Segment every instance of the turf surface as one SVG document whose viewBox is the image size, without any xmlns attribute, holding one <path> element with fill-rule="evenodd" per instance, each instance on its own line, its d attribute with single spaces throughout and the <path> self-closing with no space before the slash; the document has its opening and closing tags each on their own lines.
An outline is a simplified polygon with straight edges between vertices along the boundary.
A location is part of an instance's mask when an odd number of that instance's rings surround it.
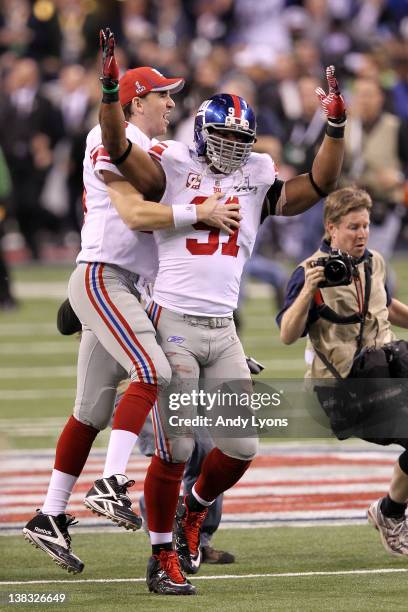
<svg viewBox="0 0 408 612">
<path fill-rule="evenodd" d="M 74 534 L 74 550 L 85 563 L 85 570 L 80 576 L 71 576 L 53 564 L 45 554 L 31 547 L 20 537 L 8 537 L 3 543 L 7 543 L 7 568 L 3 567 L 0 573 L 0 581 L 64 580 L 69 582 L 31 585 L 0 585 L 0 592 L 4 595 L 10 592 L 31 593 L 41 592 L 66 593 L 68 602 L 51 607 L 47 605 L 44 609 L 75 610 L 174 610 L 178 609 L 195 610 L 207 609 L 248 611 L 277 610 L 306 610 L 312 612 L 383 609 L 390 610 L 406 610 L 405 573 L 369 573 L 372 570 L 408 569 L 407 561 L 387 556 L 379 544 L 377 534 L 368 526 L 354 526 L 328 527 L 247 529 L 221 530 L 216 537 L 216 546 L 232 551 L 236 556 L 236 564 L 223 566 L 203 565 L 198 576 L 190 578 L 200 592 L 193 598 L 173 598 L 149 594 L 143 580 L 149 551 L 147 540 L 143 533 L 108 533 Z M 278 576 L 285 573 L 326 572 L 350 572 L 365 569 L 368 573 L 353 574 Z M 108 582 L 116 579 L 129 580 L 142 579 L 137 582 Z M 78 580 L 107 580 L 99 583 L 83 583 Z M 246 577 L 219 579 L 223 575 Z M 248 574 L 261 574 L 261 577 L 248 577 Z M 206 576 L 213 578 L 199 579 Z"/>
<path fill-rule="evenodd" d="M 6 603 L 6 593 L 65 592 L 69 601 L 63 604 L 29 605 L 33 609 L 90 611 L 137 610 L 208 610 L 261 611 L 265 610 L 322 612 L 331 611 L 408 610 L 404 572 L 271 577 L 264 574 L 370 570 L 408 569 L 408 561 L 387 556 L 380 544 L 378 535 L 368 526 L 321 527 L 219 530 L 215 546 L 235 552 L 237 563 L 229 566 L 203 566 L 200 576 L 263 574 L 259 577 L 193 580 L 200 591 L 196 598 L 173 598 L 148 595 L 144 582 L 80 583 L 77 579 L 143 579 L 149 550 L 147 540 L 142 534 L 112 533 L 74 533 L 74 550 L 86 563 L 85 572 L 79 577 L 72 577 L 53 564 L 45 554 L 30 547 L 21 536 L 1 537 L 2 560 L 0 574 L 1 581 L 66 580 L 70 583 L 36 585 L 0 585 L 0 609 L 11 609 Z M 12 313 L 0 313 L 0 445 L 4 448 L 53 448 L 62 422 L 71 413 L 75 389 L 76 337 L 63 338 L 55 331 L 56 310 L 65 295 L 55 296 L 55 282 L 64 287 L 72 267 L 17 267 L 13 272 L 23 296 L 20 309 Z M 272 298 L 261 297 L 246 302 L 243 313 L 244 326 L 242 336 L 246 351 L 268 366 L 265 377 L 301 377 L 303 373 L 303 341 L 287 348 L 280 345 L 273 315 Z M 403 259 L 395 262 L 399 285 L 398 299 L 408 302 L 408 270 Z M 31 435 L 26 433 L 26 423 L 39 423 L 37 431 Z M 407 331 L 398 330 L 399 337 L 408 338 Z M 41 431 L 41 423 L 50 423 L 54 423 Z M 104 445 L 107 439 L 101 437 L 97 444 Z"/>
</svg>

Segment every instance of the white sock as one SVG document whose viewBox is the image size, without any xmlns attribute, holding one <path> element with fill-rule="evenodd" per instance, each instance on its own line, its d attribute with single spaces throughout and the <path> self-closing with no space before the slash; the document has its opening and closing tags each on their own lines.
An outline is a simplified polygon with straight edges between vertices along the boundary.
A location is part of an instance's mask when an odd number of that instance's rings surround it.
<svg viewBox="0 0 408 612">
<path fill-rule="evenodd" d="M 111 433 L 108 446 L 103 476 L 105 478 L 109 477 L 115 474 L 126 474 L 128 461 L 138 437 L 136 434 L 125 430 L 114 429 Z"/>
<path fill-rule="evenodd" d="M 216 500 L 209 501 L 205 500 L 198 495 L 195 489 L 195 485 L 194 485 L 191 492 L 192 492 L 192 494 L 198 502 L 202 505 L 207 507 L 211 506 L 214 502 Z"/>
<path fill-rule="evenodd" d="M 65 513 L 66 508 L 74 486 L 78 478 L 78 477 L 70 474 L 64 473 L 53 468 L 46 497 L 41 511 L 45 514 L 56 516 L 61 513 Z"/>
<path fill-rule="evenodd" d="M 164 533 L 149 531 L 150 538 L 151 544 L 152 545 L 167 543 L 171 543 L 172 541 L 173 536 L 172 532 L 166 533 Z"/>
</svg>

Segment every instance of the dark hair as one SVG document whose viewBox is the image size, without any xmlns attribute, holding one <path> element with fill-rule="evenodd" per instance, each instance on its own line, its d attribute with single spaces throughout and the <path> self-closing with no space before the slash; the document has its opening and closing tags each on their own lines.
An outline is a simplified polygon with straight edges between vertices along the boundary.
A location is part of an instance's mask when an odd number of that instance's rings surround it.
<svg viewBox="0 0 408 612">
<path fill-rule="evenodd" d="M 131 117 L 132 113 L 131 111 L 132 101 L 131 101 L 121 107 L 123 108 L 124 115 L 126 120 L 130 120 L 128 119 Z"/>
</svg>

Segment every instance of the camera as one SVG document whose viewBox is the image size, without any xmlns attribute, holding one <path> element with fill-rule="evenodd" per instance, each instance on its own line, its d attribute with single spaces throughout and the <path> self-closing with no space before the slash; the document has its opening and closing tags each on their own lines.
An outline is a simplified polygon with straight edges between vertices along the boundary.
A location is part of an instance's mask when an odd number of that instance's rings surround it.
<svg viewBox="0 0 408 612">
<path fill-rule="evenodd" d="M 311 264 L 312 267 L 321 266 L 324 268 L 324 272 L 325 280 L 318 284 L 320 288 L 327 287 L 343 286 L 351 284 L 353 276 L 357 270 L 357 266 L 354 258 L 347 253 L 343 252 L 338 249 L 332 249 L 328 257 L 322 257 L 312 261 Z"/>
</svg>

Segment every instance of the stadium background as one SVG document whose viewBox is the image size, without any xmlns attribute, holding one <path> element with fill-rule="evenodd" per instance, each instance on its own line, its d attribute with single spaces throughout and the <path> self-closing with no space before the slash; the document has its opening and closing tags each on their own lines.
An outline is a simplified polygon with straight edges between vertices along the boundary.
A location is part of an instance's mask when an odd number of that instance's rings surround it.
<svg viewBox="0 0 408 612">
<path fill-rule="evenodd" d="M 0 471 L 0 530 L 4 562 L 0 575 L 0 606 L 9 592 L 67 592 L 65 608 L 109 610 L 115 608 L 172 609 L 176 602 L 149 597 L 142 582 L 149 545 L 144 534 L 127 534 L 94 520 L 81 505 L 82 496 L 102 465 L 106 435 L 102 434 L 72 499 L 71 512 L 82 520 L 73 533 L 76 551 L 87 565 L 80 580 L 67 576 L 15 534 L 42 501 L 58 432 L 71 409 L 75 390 L 76 338 L 62 338 L 55 329 L 55 319 L 77 251 L 81 212 L 81 159 L 86 131 L 94 124 L 99 104 L 98 30 L 109 23 L 118 38 L 120 66 L 153 65 L 168 75 L 185 75 L 188 85 L 177 101 L 170 133 L 184 140 L 191 132 L 191 117 L 198 102 L 227 85 L 251 100 L 259 115 L 259 147 L 273 154 L 284 177 L 303 171 L 321 133 L 304 138 L 304 130 L 317 110 L 310 101 L 311 85 L 324 74 L 324 65 L 334 62 L 352 115 L 359 117 L 354 93 L 365 76 L 379 83 L 385 92 L 384 112 L 394 115 L 401 138 L 394 159 L 381 160 L 386 173 L 376 172 L 371 186 L 376 197 L 375 228 L 389 255 L 395 294 L 408 303 L 406 207 L 408 90 L 408 10 L 406 1 L 356 0 L 295 2 L 280 0 L 183 0 L 104 2 L 3 0 L 0 15 L 0 72 L 3 94 L 0 101 L 0 144 L 10 166 L 11 182 L 1 179 L 3 254 L 10 268 L 11 294 L 0 301 L 0 441 L 2 456 Z M 352 442 L 338 444 L 333 439 L 264 441 L 260 456 L 244 480 L 226 495 L 223 527 L 216 536 L 215 545 L 234 551 L 238 561 L 233 567 L 204 566 L 197 582 L 201 596 L 193 602 L 177 602 L 177 609 L 213 605 L 222 610 L 329 610 L 366 610 L 381 606 L 387 592 L 387 610 L 406 609 L 402 582 L 407 565 L 386 555 L 376 534 L 364 522 L 367 504 L 385 491 L 396 451 Z M 302 378 L 304 342 L 286 348 L 280 345 L 274 319 L 281 291 L 248 278 L 241 311 L 241 336 L 247 352 L 266 364 L 264 378 Z M 272 224 L 263 248 L 272 270 L 278 261 L 289 272 L 320 231 L 317 215 L 306 220 Z M 130 470 L 137 480 L 133 495 L 135 502 L 141 489 L 146 461 L 135 453 Z M 366 185 L 364 174 L 350 160 L 342 178 Z M 51 107 L 41 123 L 32 100 L 38 95 Z M 32 221 L 26 226 L 27 244 L 18 223 L 19 214 Z M 30 144 L 26 151 L 14 146 L 17 141 Z M 20 176 L 13 166 L 13 158 L 23 169 Z M 13 111 L 22 121 L 12 123 Z M 27 188 L 21 195 L 21 176 Z M 398 229 L 390 237 L 390 224 Z"/>
</svg>

